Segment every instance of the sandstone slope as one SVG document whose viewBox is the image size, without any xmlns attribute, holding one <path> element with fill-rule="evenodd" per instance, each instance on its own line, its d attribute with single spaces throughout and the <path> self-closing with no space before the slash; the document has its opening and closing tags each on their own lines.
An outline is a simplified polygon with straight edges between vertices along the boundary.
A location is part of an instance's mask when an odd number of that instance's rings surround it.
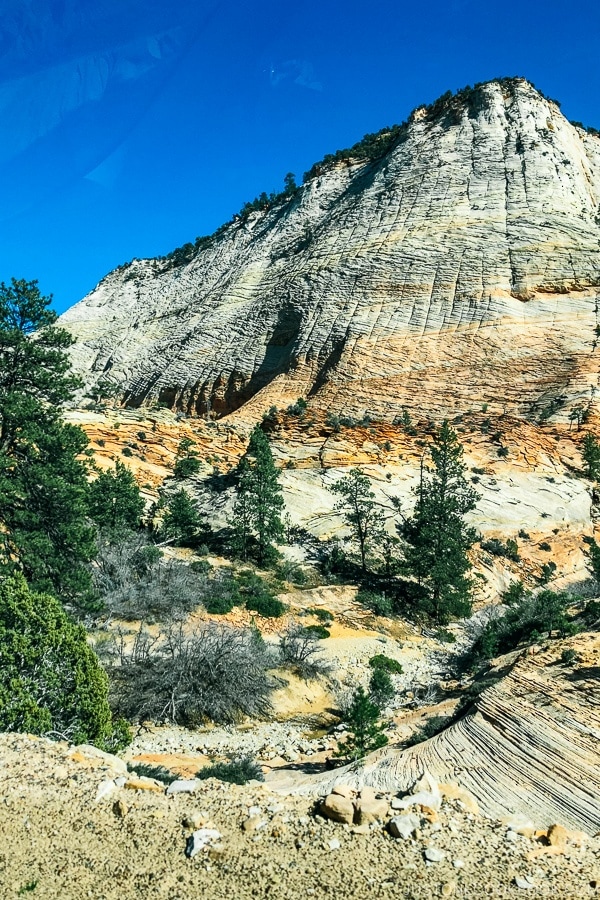
<svg viewBox="0 0 600 900">
<path fill-rule="evenodd" d="M 206 243 L 183 265 L 167 260 L 138 260 L 109 274 L 90 295 L 62 316 L 61 322 L 76 338 L 72 361 L 89 386 L 104 377 L 120 386 L 127 403 L 134 406 L 160 401 L 191 414 L 227 414 L 242 407 L 250 417 L 304 395 L 318 407 L 391 419 L 405 406 L 422 409 L 436 417 L 486 401 L 491 411 L 530 416 L 595 402 L 598 373 L 595 333 L 600 272 L 600 138 L 568 122 L 557 107 L 522 79 L 505 79 L 416 111 L 384 153 L 374 159 L 345 160 L 322 166 L 292 198 L 233 222 Z"/>
<path fill-rule="evenodd" d="M 389 747 L 372 755 L 354 766 L 316 778 L 289 779 L 288 786 L 301 793 L 323 794 L 338 782 L 370 785 L 380 790 L 407 790 L 424 771 L 429 771 L 440 782 L 457 782 L 471 792 L 486 815 L 500 817 L 509 814 L 522 814 L 546 826 L 556 822 L 594 834 L 600 827 L 600 753 L 597 746 L 600 733 L 600 687 L 598 681 L 600 666 L 600 637 L 594 632 L 570 639 L 559 647 L 572 647 L 579 657 L 575 666 L 560 663 L 560 648 L 555 645 L 535 655 L 523 655 L 498 684 L 483 691 L 471 711 L 444 731 L 422 744 L 405 750 Z M 272 778 L 272 786 L 286 786 L 286 777 L 279 773 Z"/>
</svg>

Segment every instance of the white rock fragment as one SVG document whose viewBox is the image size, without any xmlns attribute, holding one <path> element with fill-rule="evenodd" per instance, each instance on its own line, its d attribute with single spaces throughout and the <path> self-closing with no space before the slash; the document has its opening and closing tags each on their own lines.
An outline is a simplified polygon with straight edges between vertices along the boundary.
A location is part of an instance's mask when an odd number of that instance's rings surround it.
<svg viewBox="0 0 600 900">
<path fill-rule="evenodd" d="M 432 847 L 428 847 L 424 852 L 424 857 L 430 862 L 438 862 L 442 861 L 445 857 L 446 853 L 438 848 Z"/>
<path fill-rule="evenodd" d="M 523 889 L 532 889 L 537 887 L 537 883 L 529 876 L 522 877 L 520 876 L 515 876 L 515 883 L 518 888 Z"/>
<path fill-rule="evenodd" d="M 215 829 L 201 828 L 193 833 L 187 840 L 185 851 L 186 856 L 191 859 L 201 851 L 208 849 L 212 845 L 218 842 L 222 836 L 220 832 Z"/>
<path fill-rule="evenodd" d="M 388 829 L 393 836 L 404 839 L 409 838 L 420 826 L 420 818 L 414 814 L 410 813 L 402 816 L 395 816 L 388 822 Z"/>
<path fill-rule="evenodd" d="M 115 790 L 117 786 L 114 780 L 104 780 L 98 787 L 95 798 L 95 803 L 100 801 L 111 794 Z"/>
<path fill-rule="evenodd" d="M 328 846 L 330 851 L 332 851 L 337 850 L 341 848 L 341 844 L 339 840 L 335 838 L 328 841 Z"/>
<path fill-rule="evenodd" d="M 194 793 L 200 786 L 201 782 L 197 779 L 187 779 L 189 780 L 180 779 L 173 782 L 167 787 L 166 794 L 169 795 L 173 795 L 179 793 Z"/>
</svg>

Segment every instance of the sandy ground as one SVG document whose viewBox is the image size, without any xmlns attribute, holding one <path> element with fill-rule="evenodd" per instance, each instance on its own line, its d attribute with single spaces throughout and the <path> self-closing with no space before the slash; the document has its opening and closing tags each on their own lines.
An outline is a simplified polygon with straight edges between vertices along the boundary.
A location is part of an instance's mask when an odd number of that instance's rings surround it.
<svg viewBox="0 0 600 900">
<path fill-rule="evenodd" d="M 437 821 L 423 824 L 414 840 L 393 839 L 379 823 L 363 834 L 314 816 L 309 801 L 272 794 L 264 785 L 230 786 L 211 780 L 202 783 L 198 793 L 168 797 L 161 793 L 116 787 L 97 801 L 98 787 L 119 774 L 119 766 L 64 745 L 18 735 L 0 735 L 0 896 L 5 900 L 26 896 L 55 900 L 132 900 L 136 898 L 167 900 L 274 898 L 281 900 L 340 897 L 365 898 L 495 897 L 578 898 L 597 896 L 600 877 L 597 840 L 589 837 L 583 847 L 569 844 L 565 854 L 555 857 L 536 841 L 514 834 L 509 838 L 506 826 L 476 817 L 452 804 L 444 806 Z M 186 841 L 195 826 L 215 827 L 222 835 L 216 846 L 189 859 L 185 855 Z M 423 852 L 432 846 L 446 853 L 441 862 L 427 863 Z M 514 877 L 530 879 L 531 888 L 518 888 Z M 260 827 L 244 831 L 249 818 Z"/>
</svg>

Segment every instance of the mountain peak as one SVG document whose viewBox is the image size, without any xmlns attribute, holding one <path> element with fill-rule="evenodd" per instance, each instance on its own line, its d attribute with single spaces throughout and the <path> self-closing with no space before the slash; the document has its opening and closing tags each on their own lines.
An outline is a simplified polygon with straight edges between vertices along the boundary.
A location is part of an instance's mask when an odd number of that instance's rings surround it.
<svg viewBox="0 0 600 900">
<path fill-rule="evenodd" d="M 256 418 L 272 405 L 287 405 L 301 395 L 331 412 L 391 419 L 412 406 L 437 419 L 478 402 L 519 416 L 536 417 L 552 403 L 567 410 L 595 384 L 596 305 L 600 275 L 600 138 L 570 125 L 557 106 L 522 78 L 494 80 L 441 97 L 432 105 L 418 108 L 407 123 L 383 130 L 317 164 L 301 188 L 253 213 L 242 215 L 177 259 L 138 261 L 108 276 L 91 294 L 61 318 L 77 339 L 72 362 L 89 385 L 106 378 L 121 387 L 124 403 L 134 406 L 162 403 L 191 415 L 227 415 L 243 407 L 244 414 Z"/>
</svg>

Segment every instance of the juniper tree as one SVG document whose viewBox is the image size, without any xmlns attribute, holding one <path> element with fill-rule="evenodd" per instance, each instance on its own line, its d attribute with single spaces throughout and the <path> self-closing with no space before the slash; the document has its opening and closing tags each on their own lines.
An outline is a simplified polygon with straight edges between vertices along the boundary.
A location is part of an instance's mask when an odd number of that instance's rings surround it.
<svg viewBox="0 0 600 900">
<path fill-rule="evenodd" d="M 70 739 L 73 743 L 89 742 L 109 750 L 117 749 L 130 741 L 124 721 L 113 723 L 108 702 L 108 680 L 88 642 L 84 628 L 70 620 L 58 601 L 51 595 L 30 591 L 21 575 L 0 579 L 0 730 L 41 734 L 52 733 Z"/>
<path fill-rule="evenodd" d="M 87 464 L 81 459 L 88 442 L 82 429 L 63 421 L 62 405 L 71 399 L 80 382 L 71 372 L 67 351 L 73 340 L 66 330 L 56 327 L 56 314 L 50 309 L 51 297 L 42 296 L 35 281 L 12 280 L 10 285 L 0 283 L 0 572 L 22 571 L 34 590 L 52 591 L 63 599 L 82 600 L 90 589 L 90 577 L 86 564 L 95 554 L 93 530 L 87 522 Z"/>
<path fill-rule="evenodd" d="M 404 570 L 426 589 L 420 608 L 434 620 L 443 624 L 457 616 L 464 616 L 470 614 L 472 585 L 468 575 L 471 566 L 467 554 L 476 537 L 475 530 L 465 522 L 465 514 L 474 509 L 478 495 L 466 482 L 462 447 L 448 422 L 444 421 L 429 449 L 433 466 L 432 471 L 426 471 L 423 458 L 419 483 L 416 489 L 416 502 L 413 514 L 401 522 L 398 530 L 404 542 Z"/>
<path fill-rule="evenodd" d="M 340 500 L 335 504 L 335 509 L 343 513 L 347 524 L 351 528 L 354 538 L 358 545 L 362 571 L 366 574 L 367 566 L 367 554 L 373 543 L 382 537 L 384 519 L 382 511 L 378 506 L 368 478 L 361 469 L 355 468 L 346 476 L 342 478 L 332 486 L 332 491 L 340 496 Z"/>
<path fill-rule="evenodd" d="M 234 528 L 246 556 L 250 532 L 255 536 L 257 545 L 257 562 L 263 566 L 273 554 L 273 543 L 284 539 L 284 529 L 281 518 L 281 513 L 284 505 L 278 473 L 276 469 L 268 439 L 260 427 L 256 425 L 251 434 L 247 450 L 238 468 L 237 499 L 234 512 Z"/>
</svg>

